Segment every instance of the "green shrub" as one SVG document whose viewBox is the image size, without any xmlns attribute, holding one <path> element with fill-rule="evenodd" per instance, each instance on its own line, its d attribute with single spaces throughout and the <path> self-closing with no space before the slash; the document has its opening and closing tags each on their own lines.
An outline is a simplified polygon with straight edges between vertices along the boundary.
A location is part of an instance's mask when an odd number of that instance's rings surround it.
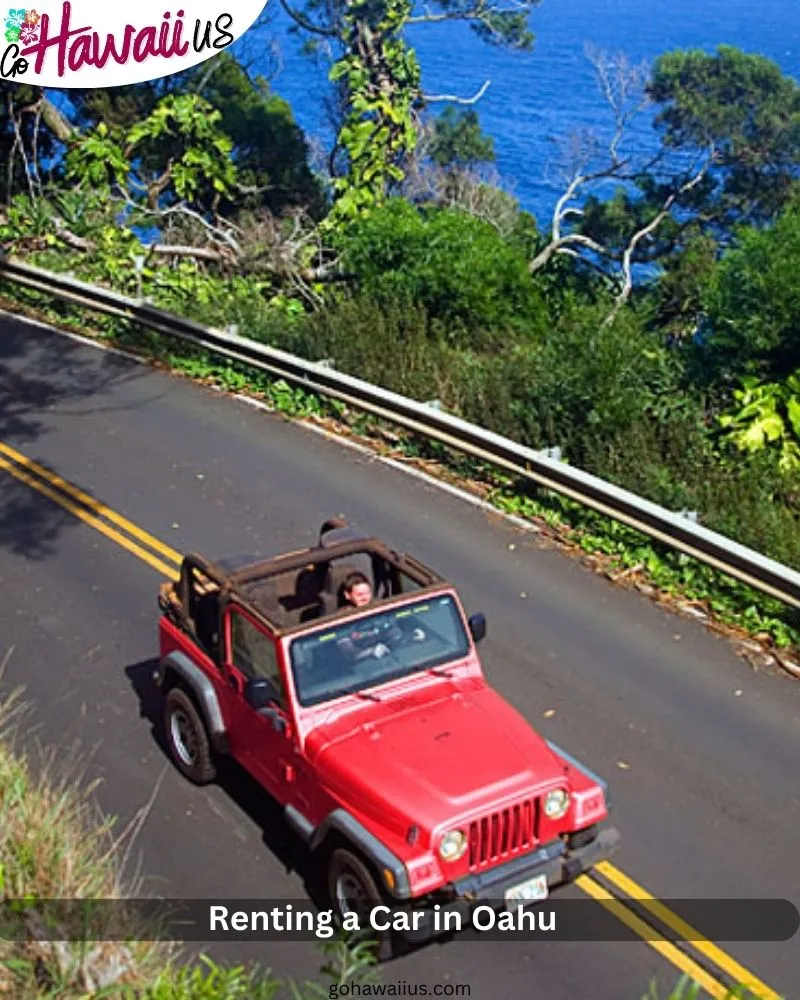
<svg viewBox="0 0 800 1000">
<path fill-rule="evenodd" d="M 383 208 L 351 226 L 338 241 L 345 268 L 357 274 L 359 292 L 374 298 L 381 304 L 399 302 L 421 306 L 431 318 L 441 322 L 443 336 L 453 346 L 494 349 L 502 348 L 510 335 L 542 333 L 547 323 L 547 307 L 528 271 L 526 257 L 500 235 L 492 225 L 458 210 L 419 210 L 403 199 L 393 199 Z"/>
</svg>

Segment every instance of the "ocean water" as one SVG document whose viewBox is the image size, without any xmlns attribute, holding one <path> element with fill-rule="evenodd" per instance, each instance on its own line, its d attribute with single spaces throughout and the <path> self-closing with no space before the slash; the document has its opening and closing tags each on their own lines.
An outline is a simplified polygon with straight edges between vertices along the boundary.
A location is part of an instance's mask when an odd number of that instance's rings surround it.
<svg viewBox="0 0 800 1000">
<path fill-rule="evenodd" d="M 412 27 L 410 36 L 421 62 L 425 94 L 473 96 L 488 79 L 492 83 L 477 106 L 483 129 L 493 137 L 501 181 L 540 222 L 546 224 L 564 184 L 561 164 L 563 141 L 578 130 L 588 130 L 607 140 L 612 122 L 586 54 L 587 44 L 611 53 L 623 52 L 631 63 L 651 62 L 665 50 L 696 48 L 711 51 L 723 43 L 772 58 L 786 74 L 800 81 L 800 0 L 544 0 L 531 19 L 536 42 L 532 53 L 512 53 L 484 44 L 466 25 L 448 23 Z M 262 54 L 257 50 L 262 38 L 247 34 L 241 43 L 255 59 L 255 67 L 270 72 L 272 89 L 290 102 L 297 120 L 313 141 L 327 148 L 331 139 L 323 104 L 326 88 L 325 72 L 300 53 L 300 39 L 287 31 L 290 21 L 276 0 L 269 0 L 272 22 L 263 32 Z M 630 133 L 630 149 L 641 149 L 653 141 L 649 117 L 643 117 Z M 266 43 L 276 41 L 278 59 Z"/>
</svg>

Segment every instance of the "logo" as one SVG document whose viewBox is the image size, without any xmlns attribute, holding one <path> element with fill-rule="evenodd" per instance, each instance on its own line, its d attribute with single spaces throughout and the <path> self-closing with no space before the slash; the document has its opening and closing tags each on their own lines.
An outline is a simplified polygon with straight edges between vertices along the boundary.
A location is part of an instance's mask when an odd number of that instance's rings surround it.
<svg viewBox="0 0 800 1000">
<path fill-rule="evenodd" d="M 135 4 L 99 3 L 95 0 L 62 0 L 62 4 L 30 8 L 8 8 L 0 42 L 0 80 L 45 87 L 70 88 L 110 87 L 144 82 L 181 72 L 208 59 L 240 38 L 255 22 L 265 5 L 265 0 L 181 0 L 171 10 L 165 0 L 140 0 Z"/>
</svg>

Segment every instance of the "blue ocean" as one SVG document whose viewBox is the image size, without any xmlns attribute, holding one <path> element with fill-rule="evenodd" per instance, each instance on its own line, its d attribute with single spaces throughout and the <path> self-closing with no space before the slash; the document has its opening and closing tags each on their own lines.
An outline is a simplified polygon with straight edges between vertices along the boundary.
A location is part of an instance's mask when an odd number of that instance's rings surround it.
<svg viewBox="0 0 800 1000">
<path fill-rule="evenodd" d="M 484 130 L 493 137 L 502 184 L 545 226 L 563 185 L 562 142 L 577 131 L 590 130 L 602 139 L 610 136 L 612 120 L 585 52 L 587 45 L 611 53 L 624 53 L 630 63 L 653 62 L 661 53 L 678 48 L 699 48 L 710 52 L 723 43 L 775 60 L 784 73 L 800 81 L 800 0 L 580 0 L 544 0 L 530 21 L 537 40 L 531 53 L 511 53 L 485 44 L 466 25 L 449 23 L 413 26 L 411 38 L 421 63 L 425 94 L 471 97 L 489 80 L 488 90 L 477 105 Z M 256 58 L 256 68 L 269 73 L 273 90 L 291 103 L 295 116 L 310 138 L 329 148 L 330 134 L 323 103 L 327 91 L 325 71 L 300 53 L 301 38 L 287 31 L 291 22 L 276 0 L 270 0 L 272 23 L 263 30 L 264 43 L 275 40 L 274 52 Z M 630 150 L 652 144 L 652 126 L 646 114 L 630 134 Z M 240 43 L 252 57 L 255 39 L 250 33 Z"/>
</svg>

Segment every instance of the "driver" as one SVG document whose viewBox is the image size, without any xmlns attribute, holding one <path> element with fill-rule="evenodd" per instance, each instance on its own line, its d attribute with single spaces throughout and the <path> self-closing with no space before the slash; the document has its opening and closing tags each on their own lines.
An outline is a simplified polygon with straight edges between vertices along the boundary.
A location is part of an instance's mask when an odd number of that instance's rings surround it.
<svg viewBox="0 0 800 1000">
<path fill-rule="evenodd" d="M 402 642 L 407 632 L 396 623 L 387 623 L 378 625 L 370 625 L 364 630 L 355 629 L 346 637 L 340 640 L 339 646 L 359 659 L 371 655 L 380 658 L 392 653 L 386 642 Z M 357 570 L 346 577 L 342 589 L 345 604 L 357 608 L 363 608 L 369 605 L 374 599 L 372 587 L 366 575 Z M 423 641 L 427 636 L 423 629 L 415 627 L 410 636 L 415 641 Z"/>
<path fill-rule="evenodd" d="M 349 574 L 346 578 L 343 584 L 343 594 L 345 603 L 357 608 L 366 606 L 372 602 L 373 598 L 373 594 L 372 587 L 366 575 L 358 571 Z"/>
</svg>

